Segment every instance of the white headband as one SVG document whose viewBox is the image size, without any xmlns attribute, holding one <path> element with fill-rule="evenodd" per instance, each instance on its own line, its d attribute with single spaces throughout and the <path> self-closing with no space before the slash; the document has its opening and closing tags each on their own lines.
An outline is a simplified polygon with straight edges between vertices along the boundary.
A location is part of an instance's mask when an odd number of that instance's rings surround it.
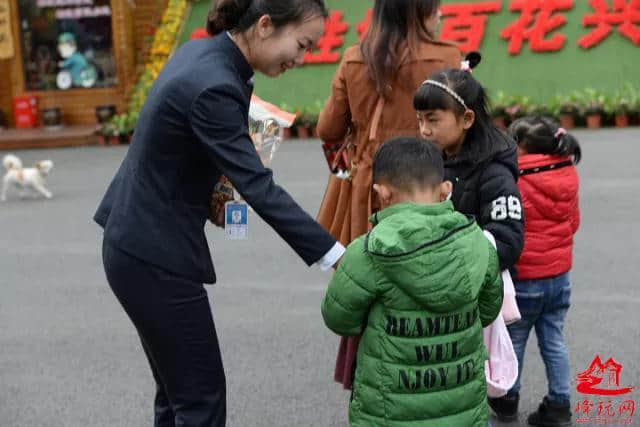
<svg viewBox="0 0 640 427">
<path fill-rule="evenodd" d="M 468 109 L 463 99 L 454 91 L 447 86 L 439 82 L 432 80 L 426 80 L 421 84 L 424 85 L 426 84 L 438 87 L 445 91 L 450 95 L 457 101 L 466 109 L 464 110 Z"/>
</svg>

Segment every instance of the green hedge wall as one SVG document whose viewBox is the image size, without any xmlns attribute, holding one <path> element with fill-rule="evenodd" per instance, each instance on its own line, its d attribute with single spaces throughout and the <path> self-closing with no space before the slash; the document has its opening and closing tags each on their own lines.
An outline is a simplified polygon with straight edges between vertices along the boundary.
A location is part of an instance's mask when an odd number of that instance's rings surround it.
<svg viewBox="0 0 640 427">
<path fill-rule="evenodd" d="M 640 47 L 621 35 L 615 28 L 608 38 L 590 50 L 584 50 L 577 45 L 578 39 L 594 28 L 582 28 L 582 16 L 593 12 L 587 0 L 575 0 L 573 9 L 563 13 L 567 19 L 568 23 L 556 31 L 568 36 L 562 51 L 551 53 L 533 53 L 526 41 L 520 55 L 512 56 L 507 52 L 508 41 L 500 38 L 499 32 L 519 17 L 519 13 L 509 11 L 510 0 L 501 0 L 502 7 L 500 12 L 489 15 L 481 50 L 483 63 L 474 71 L 474 75 L 493 93 L 502 90 L 509 94 L 529 96 L 537 102 L 545 102 L 558 93 L 564 94 L 589 87 L 611 94 L 628 82 L 637 87 L 640 83 Z M 329 93 L 331 80 L 338 64 L 326 65 L 308 65 L 288 72 L 284 75 L 274 79 L 259 75 L 256 79 L 256 93 L 268 101 L 293 108 L 306 108 L 323 103 Z M 366 10 L 374 3 L 370 0 L 325 0 L 330 9 L 344 11 L 344 21 L 350 25 L 342 50 L 357 41 L 356 25 L 364 18 Z M 210 4 L 210 0 L 194 1 L 182 37 L 183 42 L 187 40 L 194 28 L 203 26 Z M 444 0 L 444 4 L 476 2 L 478 0 Z"/>
</svg>

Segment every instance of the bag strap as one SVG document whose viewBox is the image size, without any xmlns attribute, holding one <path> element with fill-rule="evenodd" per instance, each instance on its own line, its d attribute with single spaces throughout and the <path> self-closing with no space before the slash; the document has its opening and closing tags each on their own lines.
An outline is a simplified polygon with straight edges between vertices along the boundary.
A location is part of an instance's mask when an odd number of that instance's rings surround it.
<svg viewBox="0 0 640 427">
<path fill-rule="evenodd" d="M 370 131 L 369 134 L 369 141 L 374 141 L 377 136 L 377 131 L 380 125 L 380 122 L 385 104 L 385 97 L 380 95 L 376 104 L 372 118 Z"/>
</svg>

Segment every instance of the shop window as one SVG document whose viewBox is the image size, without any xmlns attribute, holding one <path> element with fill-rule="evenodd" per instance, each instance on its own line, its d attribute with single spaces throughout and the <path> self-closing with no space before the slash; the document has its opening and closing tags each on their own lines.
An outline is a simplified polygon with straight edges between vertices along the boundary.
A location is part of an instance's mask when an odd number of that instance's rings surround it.
<svg viewBox="0 0 640 427">
<path fill-rule="evenodd" d="M 18 4 L 26 90 L 36 91 L 99 88 L 111 87 L 117 85 L 117 74 L 112 41 L 112 12 L 109 0 L 19 0 Z"/>
</svg>

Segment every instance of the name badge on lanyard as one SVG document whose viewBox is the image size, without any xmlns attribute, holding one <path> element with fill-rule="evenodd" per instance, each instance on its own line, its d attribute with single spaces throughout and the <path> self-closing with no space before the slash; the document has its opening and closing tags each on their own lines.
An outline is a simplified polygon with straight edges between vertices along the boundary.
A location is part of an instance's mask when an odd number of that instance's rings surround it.
<svg viewBox="0 0 640 427">
<path fill-rule="evenodd" d="M 225 235 L 228 240 L 244 240 L 248 239 L 248 213 L 249 211 L 247 203 L 243 201 L 230 201 L 225 204 Z"/>
</svg>

